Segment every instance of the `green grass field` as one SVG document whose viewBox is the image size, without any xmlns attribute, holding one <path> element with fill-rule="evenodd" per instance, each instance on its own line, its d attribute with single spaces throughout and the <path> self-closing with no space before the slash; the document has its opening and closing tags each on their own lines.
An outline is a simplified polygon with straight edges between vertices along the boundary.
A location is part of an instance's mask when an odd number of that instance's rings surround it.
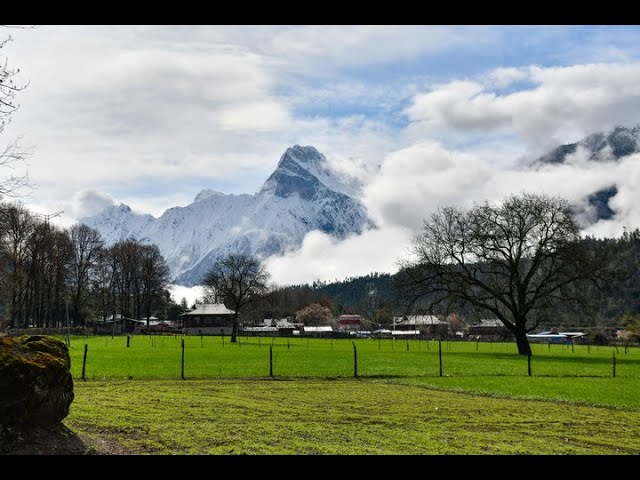
<svg viewBox="0 0 640 480">
<path fill-rule="evenodd" d="M 461 393 L 437 391 L 414 385 L 396 385 L 363 379 L 227 379 L 190 380 L 93 380 L 76 383 L 76 396 L 65 424 L 92 444 L 117 444 L 121 452 L 132 454 L 270 454 L 291 455 L 327 454 L 348 455 L 374 454 L 421 455 L 446 454 L 625 454 L 636 455 L 640 453 L 640 413 L 634 411 L 551 402 L 493 398 Z"/>
<path fill-rule="evenodd" d="M 463 391 L 510 398 L 541 399 L 624 408 L 640 409 L 640 348 L 595 347 L 533 344 L 532 377 L 528 377 L 527 358 L 517 354 L 515 343 L 442 342 L 443 377 L 439 371 L 438 341 L 410 340 L 328 339 L 239 337 L 239 342 L 231 344 L 228 337 L 186 336 L 185 341 L 185 379 L 257 377 L 270 377 L 270 346 L 273 357 L 273 373 L 275 378 L 352 378 L 354 374 L 354 343 L 357 349 L 357 371 L 359 378 L 380 382 L 421 386 L 445 390 Z M 181 379 L 181 336 L 132 336 L 127 349 L 127 337 L 99 337 L 76 337 L 71 339 L 72 374 L 77 381 L 81 376 L 84 345 L 88 345 L 86 379 Z M 616 375 L 614 379 L 612 357 L 616 354 Z"/>
<path fill-rule="evenodd" d="M 185 337 L 185 380 L 181 380 L 181 336 L 131 336 L 129 349 L 126 337 L 72 337 L 70 349 L 76 396 L 65 424 L 92 445 L 112 445 L 117 452 L 139 454 L 607 454 L 640 454 L 640 349 L 533 344 L 532 377 L 528 376 L 527 358 L 518 355 L 514 343 L 442 342 L 442 377 L 439 363 L 438 342 L 358 339 L 242 338 L 232 345 L 227 337 Z M 86 380 L 81 379 L 85 343 L 87 347 Z M 357 350 L 358 378 L 354 378 L 354 343 Z M 616 378 L 613 374 L 613 353 L 616 357 Z M 270 353 L 273 359 L 273 379 L 270 375 Z"/>
</svg>

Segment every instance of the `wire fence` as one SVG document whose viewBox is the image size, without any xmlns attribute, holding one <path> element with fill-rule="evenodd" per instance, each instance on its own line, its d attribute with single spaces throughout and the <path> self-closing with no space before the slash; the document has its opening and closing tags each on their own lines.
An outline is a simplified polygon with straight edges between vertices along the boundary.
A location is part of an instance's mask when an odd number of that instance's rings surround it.
<svg viewBox="0 0 640 480">
<path fill-rule="evenodd" d="M 235 343 L 225 336 L 167 336 L 128 335 L 123 337 L 97 336 L 72 337 L 70 347 L 73 374 L 75 378 L 89 379 L 106 378 L 179 378 L 258 377 L 310 377 L 327 378 L 350 377 L 366 378 L 403 377 L 485 377 L 495 376 L 640 378 L 640 348 L 581 345 L 531 344 L 532 356 L 519 355 L 514 342 L 466 342 L 408 339 L 324 339 L 296 337 L 238 337 Z"/>
</svg>

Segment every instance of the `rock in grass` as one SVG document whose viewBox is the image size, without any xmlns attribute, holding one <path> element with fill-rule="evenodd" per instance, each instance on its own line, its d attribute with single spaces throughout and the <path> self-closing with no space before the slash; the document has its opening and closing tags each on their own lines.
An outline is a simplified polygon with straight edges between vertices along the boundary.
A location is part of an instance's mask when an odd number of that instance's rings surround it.
<svg viewBox="0 0 640 480">
<path fill-rule="evenodd" d="M 65 343 L 49 336 L 35 335 L 26 335 L 17 337 L 0 337 L 0 431 L 3 425 L 7 427 L 25 425 L 51 425 L 60 423 L 68 414 L 70 405 L 74 399 L 73 380 L 70 371 L 70 359 L 68 349 Z"/>
</svg>

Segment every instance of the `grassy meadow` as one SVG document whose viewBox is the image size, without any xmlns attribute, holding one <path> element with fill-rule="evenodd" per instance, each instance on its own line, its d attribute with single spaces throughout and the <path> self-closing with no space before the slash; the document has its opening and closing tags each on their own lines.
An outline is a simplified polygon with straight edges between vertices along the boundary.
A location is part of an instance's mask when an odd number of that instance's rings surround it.
<svg viewBox="0 0 640 480">
<path fill-rule="evenodd" d="M 528 374 L 527 358 L 517 354 L 515 343 L 442 342 L 442 377 L 437 341 L 239 337 L 239 342 L 231 344 L 228 337 L 185 336 L 184 381 L 181 377 L 182 336 L 131 336 L 129 348 L 125 337 L 72 337 L 70 350 L 76 395 L 65 424 L 92 445 L 114 445 L 117 452 L 139 454 L 620 454 L 640 454 L 640 348 L 532 345 L 531 378 Z M 86 380 L 81 379 L 85 343 L 87 347 Z M 354 375 L 354 344 L 357 352 L 357 379 Z M 613 374 L 613 354 L 616 358 L 616 378 Z M 274 374 L 270 377 L 270 355 Z"/>
<path fill-rule="evenodd" d="M 640 409 L 640 349 L 632 348 L 598 347 L 532 344 L 532 377 L 528 376 L 527 358 L 517 354 L 515 343 L 442 342 L 442 378 L 440 374 L 438 342 L 421 340 L 321 339 L 266 337 L 239 337 L 237 344 L 230 343 L 228 337 L 212 336 L 131 336 L 128 349 L 126 337 L 76 337 L 71 339 L 72 374 L 76 380 L 81 378 L 84 344 L 88 346 L 85 377 L 89 379 L 181 379 L 181 339 L 185 341 L 185 379 L 240 378 L 270 377 L 270 354 L 274 378 L 354 378 L 354 344 L 357 352 L 357 373 L 359 378 L 380 382 L 424 386 L 438 389 L 460 391 L 515 398 L 559 400 L 586 404 Z M 616 377 L 613 378 L 613 354 L 616 354 Z"/>
<path fill-rule="evenodd" d="M 108 442 L 117 445 L 122 453 L 145 454 L 357 455 L 516 454 L 554 455 L 581 454 L 640 454 L 640 413 L 635 411 L 547 402 L 495 398 L 359 379 L 279 379 L 223 379 L 189 380 L 92 380 L 76 383 L 76 398 L 64 423 L 89 443 Z"/>
</svg>

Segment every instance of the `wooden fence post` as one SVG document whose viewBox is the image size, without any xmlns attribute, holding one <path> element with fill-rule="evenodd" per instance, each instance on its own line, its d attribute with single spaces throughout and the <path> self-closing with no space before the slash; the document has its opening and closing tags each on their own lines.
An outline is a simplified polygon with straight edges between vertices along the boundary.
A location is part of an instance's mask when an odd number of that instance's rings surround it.
<svg viewBox="0 0 640 480">
<path fill-rule="evenodd" d="M 441 377 L 443 376 L 442 359 L 442 349 L 441 340 L 439 340 L 439 376 Z"/>
<path fill-rule="evenodd" d="M 85 380 L 86 362 L 87 358 L 88 344 L 85 343 L 84 348 L 83 362 L 82 371 L 82 377 L 81 375 L 82 380 Z"/>
<path fill-rule="evenodd" d="M 357 352 L 355 342 L 352 341 L 354 353 L 354 378 L 356 378 L 358 377 L 357 366 Z"/>
<path fill-rule="evenodd" d="M 615 353 L 613 353 L 612 363 L 613 365 L 613 378 L 617 377 L 616 376 L 616 360 Z"/>
<path fill-rule="evenodd" d="M 270 377 L 273 377 L 273 355 L 272 346 L 270 346 Z"/>
<path fill-rule="evenodd" d="M 126 345 L 128 349 L 130 346 L 130 337 L 131 336 L 127 335 L 127 345 Z"/>
<path fill-rule="evenodd" d="M 181 358 L 181 377 L 184 381 L 185 380 L 184 369 L 184 364 L 185 348 L 184 337 L 181 342 L 182 351 Z"/>
</svg>

